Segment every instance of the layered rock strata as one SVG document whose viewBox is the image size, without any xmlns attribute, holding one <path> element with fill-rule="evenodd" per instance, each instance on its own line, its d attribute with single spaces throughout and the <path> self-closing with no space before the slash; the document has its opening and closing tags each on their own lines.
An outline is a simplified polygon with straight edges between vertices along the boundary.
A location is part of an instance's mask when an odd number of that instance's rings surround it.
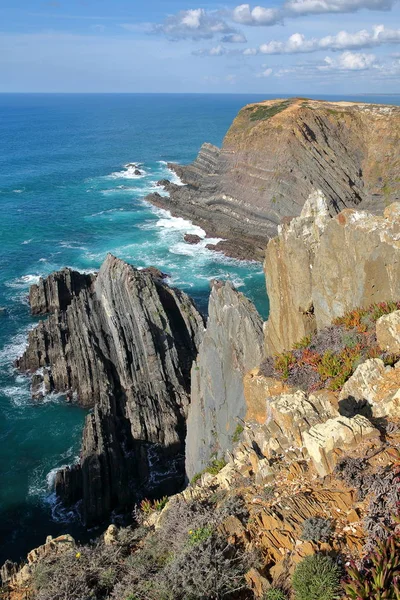
<svg viewBox="0 0 400 600">
<path fill-rule="evenodd" d="M 20 371 L 46 375 L 49 390 L 66 393 L 82 405 L 93 408 L 86 420 L 79 464 L 58 473 L 56 479 L 56 492 L 69 504 L 82 499 L 82 512 L 85 523 L 91 524 L 102 519 L 114 508 L 126 508 L 135 496 L 145 491 L 150 495 L 156 488 L 158 494 L 170 492 L 182 483 L 185 421 L 189 399 L 191 365 L 197 353 L 204 327 L 203 319 L 187 295 L 166 285 L 159 277 L 136 269 L 109 254 L 94 282 L 73 298 L 65 311 L 57 311 L 30 333 L 28 347 L 17 363 Z"/>
<path fill-rule="evenodd" d="M 242 294 L 234 289 L 231 282 L 213 281 L 209 305 L 209 317 L 205 334 L 200 346 L 198 356 L 192 368 L 191 387 L 191 403 L 188 416 L 186 446 L 186 472 L 189 479 L 206 467 L 213 456 L 220 456 L 232 447 L 232 439 L 241 426 L 246 410 L 243 385 L 243 374 L 260 363 L 263 356 L 263 344 L 262 321 L 252 303 Z"/>
<path fill-rule="evenodd" d="M 46 278 L 40 278 L 39 283 L 31 286 L 29 294 L 29 302 L 32 315 L 43 315 L 49 313 L 53 313 L 58 310 L 65 311 L 71 303 L 73 298 L 79 295 L 82 290 L 90 287 L 96 277 L 92 274 L 86 274 L 75 271 L 69 268 L 65 268 L 57 272 L 52 273 Z"/>
<path fill-rule="evenodd" d="M 225 137 L 222 150 L 210 144 L 204 144 L 196 160 L 189 166 L 170 165 L 186 185 L 181 186 L 165 182 L 170 198 L 153 193 L 148 199 L 153 203 L 168 209 L 174 214 L 186 217 L 197 223 L 211 235 L 228 239 L 220 249 L 230 255 L 262 260 L 266 239 L 275 236 L 282 218 L 299 215 L 308 196 L 316 189 L 321 189 L 327 200 L 330 214 L 334 215 L 347 207 L 357 207 L 376 212 L 400 198 L 398 141 L 400 133 L 400 107 L 346 102 L 326 102 L 303 99 L 286 100 L 273 100 L 246 106 L 239 113 Z"/>
<path fill-rule="evenodd" d="M 366 307 L 375 302 L 398 300 L 400 293 L 400 203 L 394 203 L 386 208 L 382 216 L 377 216 L 368 212 L 346 209 L 333 218 L 328 215 L 328 204 L 322 192 L 314 192 L 308 199 L 300 216 L 280 226 L 278 236 L 268 242 L 265 263 L 265 272 L 270 305 L 270 316 L 265 328 L 267 354 L 272 355 L 292 348 L 294 344 L 315 331 L 330 325 L 335 318 L 356 307 Z"/>
</svg>

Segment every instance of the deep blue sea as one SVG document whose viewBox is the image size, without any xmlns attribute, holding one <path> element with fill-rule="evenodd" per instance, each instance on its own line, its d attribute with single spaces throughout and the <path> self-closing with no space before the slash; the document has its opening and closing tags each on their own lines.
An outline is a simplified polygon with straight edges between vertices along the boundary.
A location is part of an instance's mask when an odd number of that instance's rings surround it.
<svg viewBox="0 0 400 600">
<path fill-rule="evenodd" d="M 0 354 L 0 565 L 6 558 L 17 559 L 45 540 L 46 535 L 69 532 L 78 537 L 83 533 L 79 525 L 55 506 L 52 486 L 55 470 L 63 465 L 73 463 L 78 455 L 85 412 L 78 407 L 65 404 L 62 396 L 51 396 L 40 402 L 31 401 L 28 380 L 14 371 L 13 362 L 23 351 L 28 331 L 38 321 L 30 317 L 27 296 L 29 286 L 42 276 L 64 266 L 91 271 L 97 270 L 108 251 L 138 267 L 155 265 L 170 275 L 169 284 L 179 286 L 192 295 L 202 309 L 206 309 L 210 278 L 229 278 L 254 301 L 263 318 L 269 313 L 261 265 L 228 259 L 205 248 L 206 239 L 198 247 L 184 244 L 183 235 L 189 232 L 205 235 L 199 228 L 145 202 L 143 197 L 157 189 L 157 180 L 174 177 L 165 166 L 167 161 L 186 163 L 194 159 L 202 143 L 206 141 L 219 145 L 238 110 L 247 103 L 268 98 L 252 95 L 0 95 L 0 309 Z M 365 101 L 400 104 L 399 96 L 378 97 L 370 96 Z M 138 177 L 128 163 L 136 163 L 142 173 Z"/>
</svg>

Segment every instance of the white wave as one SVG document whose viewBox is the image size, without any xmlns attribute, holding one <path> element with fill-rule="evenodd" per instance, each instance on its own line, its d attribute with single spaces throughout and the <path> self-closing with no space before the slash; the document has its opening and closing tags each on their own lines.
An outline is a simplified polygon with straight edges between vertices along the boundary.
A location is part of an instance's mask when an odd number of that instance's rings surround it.
<svg viewBox="0 0 400 600">
<path fill-rule="evenodd" d="M 0 367 L 7 365 L 12 366 L 14 361 L 21 356 L 24 352 L 27 346 L 28 332 L 36 326 L 32 323 L 30 326 L 25 328 L 15 335 L 8 344 L 5 345 L 0 351 Z"/>
<path fill-rule="evenodd" d="M 11 281 L 5 283 L 6 286 L 12 288 L 29 288 L 31 285 L 39 283 L 40 275 L 36 274 L 28 274 L 23 276 L 22 276 Z"/>
<path fill-rule="evenodd" d="M 117 212 L 121 212 L 126 210 L 123 208 L 112 208 L 114 209 L 103 210 L 96 213 L 94 213 L 89 217 L 94 217 L 112 213 Z M 85 250 L 88 248 L 84 248 Z"/>
<path fill-rule="evenodd" d="M 0 388 L 0 393 L 8 398 L 12 403 L 15 407 L 20 407 L 25 405 L 31 401 L 31 397 L 30 390 L 26 386 L 26 381 L 25 383 L 25 387 L 22 387 L 22 385 L 18 385 Z"/>
<path fill-rule="evenodd" d="M 165 166 L 169 174 L 169 177 L 170 181 L 176 185 L 182 186 L 185 185 L 182 181 L 180 177 L 171 169 L 168 167 L 168 163 L 165 161 L 159 161 L 159 164 Z"/>
<path fill-rule="evenodd" d="M 38 262 L 46 262 L 49 260 L 46 258 L 40 258 Z"/>
<path fill-rule="evenodd" d="M 69 249 L 83 250 L 87 250 L 87 247 L 79 245 L 78 242 L 70 241 L 63 241 L 58 244 L 61 246 L 61 247 Z"/>
<path fill-rule="evenodd" d="M 26 245 L 30 243 L 31 241 L 32 243 L 33 238 L 31 238 L 31 239 L 23 241 L 21 245 Z"/>
<path fill-rule="evenodd" d="M 128 163 L 124 166 L 124 170 L 114 172 L 107 176 L 107 178 L 116 179 L 140 179 L 146 176 L 147 172 L 141 167 L 141 163 Z"/>
<path fill-rule="evenodd" d="M 11 190 L 14 192 L 12 193 L 16 193 L 19 194 L 24 192 L 25 190 L 25 188 L 21 189 L 17 189 Z"/>
</svg>

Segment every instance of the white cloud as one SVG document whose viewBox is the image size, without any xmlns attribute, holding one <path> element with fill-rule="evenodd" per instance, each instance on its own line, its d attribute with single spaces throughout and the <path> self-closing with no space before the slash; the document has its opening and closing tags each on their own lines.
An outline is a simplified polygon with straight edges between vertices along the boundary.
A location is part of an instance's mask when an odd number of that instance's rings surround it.
<svg viewBox="0 0 400 600">
<path fill-rule="evenodd" d="M 233 9 L 232 16 L 232 20 L 243 25 L 262 26 L 277 24 L 281 17 L 281 11 L 276 9 L 266 8 L 260 6 L 256 6 L 252 10 L 249 4 L 242 4 Z"/>
<path fill-rule="evenodd" d="M 219 34 L 238 33 L 215 13 L 206 12 L 203 8 L 180 11 L 175 15 L 171 15 L 161 24 L 155 25 L 153 31 L 157 33 L 162 33 L 172 40 L 187 39 L 199 40 L 200 39 L 210 39 Z"/>
<path fill-rule="evenodd" d="M 247 39 L 244 34 L 240 33 L 230 33 L 232 34 L 228 34 L 221 38 L 221 42 L 226 43 L 246 43 Z"/>
<path fill-rule="evenodd" d="M 260 78 L 267 77 L 271 76 L 273 72 L 272 68 L 267 68 L 262 72 L 256 75 L 256 76 Z"/>
<path fill-rule="evenodd" d="M 320 38 L 313 38 L 307 39 L 303 34 L 297 33 L 293 34 L 285 41 L 271 41 L 261 45 L 258 49 L 250 48 L 243 51 L 243 55 L 266 54 L 270 55 L 277 54 L 291 54 L 317 52 L 323 50 L 351 50 L 376 47 L 386 44 L 400 44 L 400 29 L 387 29 L 382 25 L 377 25 L 370 31 L 364 29 L 354 33 L 345 31 L 341 31 L 335 35 L 327 36 Z"/>
<path fill-rule="evenodd" d="M 355 12 L 364 9 L 376 11 L 386 11 L 391 9 L 396 0 L 288 0 L 283 7 L 290 16 L 299 16 L 313 14 L 336 13 L 346 13 Z"/>
<path fill-rule="evenodd" d="M 223 45 L 218 45 L 218 46 L 208 49 L 200 49 L 192 52 L 193 55 L 198 56 L 221 56 L 227 54 L 228 54 L 228 52 L 225 47 L 221 46 Z"/>
<path fill-rule="evenodd" d="M 341 54 L 337 60 L 327 56 L 324 60 L 324 65 L 316 67 L 318 70 L 323 71 L 331 70 L 348 71 L 362 71 L 377 67 L 375 54 L 355 53 L 348 51 Z"/>
</svg>

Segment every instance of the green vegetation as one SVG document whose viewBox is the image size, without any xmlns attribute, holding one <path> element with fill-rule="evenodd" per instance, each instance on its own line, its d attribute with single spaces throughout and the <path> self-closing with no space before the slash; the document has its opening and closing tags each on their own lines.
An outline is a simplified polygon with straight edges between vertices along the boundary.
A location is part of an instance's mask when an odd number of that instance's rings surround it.
<svg viewBox="0 0 400 600">
<path fill-rule="evenodd" d="M 278 588 L 274 587 L 273 587 L 266 592 L 263 597 L 263 600 L 287 600 L 287 596 L 284 591 Z"/>
<path fill-rule="evenodd" d="M 267 359 L 262 367 L 264 373 L 268 376 L 277 376 L 292 385 L 301 387 L 309 392 L 324 388 L 334 391 L 341 389 L 354 372 L 358 365 L 370 358 L 381 358 L 386 366 L 392 366 L 399 360 L 400 356 L 389 354 L 377 346 L 376 335 L 376 321 L 382 316 L 400 309 L 400 302 L 382 302 L 363 308 L 353 310 L 336 319 L 331 327 L 321 331 L 315 336 L 306 336 L 294 345 L 294 349 L 277 355 L 272 359 Z"/>
<path fill-rule="evenodd" d="M 164 496 L 163 498 L 156 500 L 152 501 L 147 499 L 143 499 L 140 504 L 140 511 L 144 514 L 148 515 L 155 511 L 161 512 L 168 502 L 168 497 Z"/>
<path fill-rule="evenodd" d="M 250 117 L 250 121 L 258 121 L 267 120 L 278 114 L 283 111 L 291 105 L 292 101 L 291 100 L 287 100 L 280 103 L 271 106 L 265 105 L 253 106 L 246 108 L 247 111 L 251 112 Z"/>
<path fill-rule="evenodd" d="M 204 526 L 194 530 L 189 530 L 188 534 L 189 536 L 189 544 L 193 546 L 201 543 L 208 539 L 212 535 L 213 531 L 210 526 Z"/>
<path fill-rule="evenodd" d="M 341 574 L 340 569 L 330 556 L 316 554 L 311 556 L 307 556 L 303 561 L 298 564 L 293 575 L 292 582 L 296 600 L 334 600 L 339 597 L 341 591 L 340 584 L 340 578 Z"/>
<path fill-rule="evenodd" d="M 232 441 L 233 443 L 237 443 L 239 440 L 241 435 L 244 430 L 244 427 L 239 423 L 238 423 L 232 437 Z"/>
<path fill-rule="evenodd" d="M 195 485 L 196 483 L 201 477 L 205 473 L 209 473 L 213 475 L 217 475 L 227 464 L 224 458 L 220 458 L 214 457 L 211 461 L 207 467 L 200 472 L 195 474 L 190 481 L 191 485 Z"/>
</svg>

